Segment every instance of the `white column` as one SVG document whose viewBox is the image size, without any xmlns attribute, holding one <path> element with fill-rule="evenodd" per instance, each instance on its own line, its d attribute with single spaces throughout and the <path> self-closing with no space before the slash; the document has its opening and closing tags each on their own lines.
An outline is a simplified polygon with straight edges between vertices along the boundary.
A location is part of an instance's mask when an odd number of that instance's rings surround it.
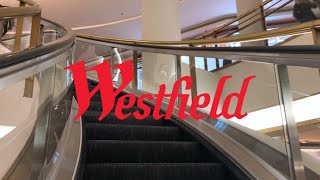
<svg viewBox="0 0 320 180">
<path fill-rule="evenodd" d="M 264 0 L 237 0 L 236 2 L 237 8 L 237 12 L 238 16 L 239 16 L 249 11 L 254 8 L 258 7 L 263 1 Z M 240 35 L 242 35 L 260 32 L 264 31 L 264 29 L 261 23 L 261 21 L 257 21 L 257 22 L 244 29 L 240 31 Z M 250 17 L 253 17 L 249 20 L 247 21 L 240 25 L 239 24 L 239 28 L 241 28 L 258 19 L 261 17 L 259 8 L 258 10 L 257 10 L 253 13 L 249 15 L 250 16 L 244 18 L 239 21 L 240 23 L 246 20 Z M 245 43 L 241 43 L 243 47 L 244 46 L 262 46 L 266 45 L 265 42 L 266 41 L 261 41 L 257 42 L 253 42 Z"/>
<path fill-rule="evenodd" d="M 142 0 L 142 40 L 169 41 L 181 41 L 180 14 L 179 0 Z M 175 65 L 176 57 L 169 55 L 154 54 L 148 53 L 142 53 L 142 84 L 143 90 L 152 93 L 157 93 L 159 88 L 159 84 L 167 84 L 167 92 L 170 92 L 175 81 Z"/>
</svg>

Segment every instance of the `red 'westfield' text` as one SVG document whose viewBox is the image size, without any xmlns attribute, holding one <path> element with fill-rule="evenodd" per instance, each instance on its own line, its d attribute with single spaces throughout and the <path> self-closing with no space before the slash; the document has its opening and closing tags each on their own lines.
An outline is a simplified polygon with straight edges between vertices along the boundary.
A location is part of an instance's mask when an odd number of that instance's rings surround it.
<svg viewBox="0 0 320 180">
<path fill-rule="evenodd" d="M 160 85 L 158 94 L 153 95 L 149 94 L 144 94 L 139 97 L 129 94 L 122 95 L 116 102 L 116 98 L 133 79 L 133 70 L 132 61 L 127 61 L 114 67 L 115 69 L 119 67 L 122 78 L 122 83 L 119 88 L 115 90 L 113 86 L 111 71 L 109 62 L 102 63 L 88 70 L 91 71 L 96 71 L 98 79 L 98 85 L 90 92 L 88 88 L 85 64 L 81 61 L 65 68 L 71 70 L 73 74 L 74 84 L 79 107 L 79 111 L 75 118 L 77 119 L 86 112 L 90 105 L 90 100 L 94 94 L 100 91 L 102 106 L 102 113 L 98 119 L 101 120 L 109 114 L 113 109 L 116 116 L 121 120 L 123 120 L 129 116 L 133 116 L 140 121 L 150 115 L 152 109 L 143 101 L 148 100 L 155 100 L 155 104 L 152 113 L 153 117 L 157 120 L 162 118 L 169 119 L 171 118 L 177 98 L 180 98 L 180 103 L 178 115 L 180 119 L 184 120 L 189 116 L 197 120 L 203 118 L 207 114 L 199 113 L 198 108 L 204 108 L 209 106 L 211 101 L 210 94 L 207 93 L 201 94 L 192 99 L 192 103 L 188 113 L 186 113 L 187 104 L 190 94 L 179 94 L 179 89 L 183 82 L 185 85 L 185 90 L 190 90 L 192 86 L 192 78 L 188 76 L 183 77 L 177 80 L 175 83 L 171 94 L 165 94 L 166 88 L 165 84 Z M 221 101 L 221 98 L 224 87 L 227 80 L 232 78 L 232 76 L 225 76 L 220 79 L 211 104 L 210 117 L 214 119 L 218 118 L 222 116 L 228 119 L 234 117 L 241 119 L 248 114 L 241 112 L 245 97 L 250 81 L 257 76 L 250 76 L 244 79 L 241 89 L 239 93 L 235 92 L 227 95 L 222 106 L 220 114 L 217 112 Z M 228 112 L 231 101 L 233 98 L 237 98 L 237 104 L 235 110 L 232 114 Z M 162 113 L 160 108 L 165 97 L 170 99 L 165 113 Z M 123 109 L 128 109 L 134 106 L 136 104 L 141 110 L 139 111 L 123 113 Z M 127 103 L 124 102 L 128 99 Z"/>
</svg>

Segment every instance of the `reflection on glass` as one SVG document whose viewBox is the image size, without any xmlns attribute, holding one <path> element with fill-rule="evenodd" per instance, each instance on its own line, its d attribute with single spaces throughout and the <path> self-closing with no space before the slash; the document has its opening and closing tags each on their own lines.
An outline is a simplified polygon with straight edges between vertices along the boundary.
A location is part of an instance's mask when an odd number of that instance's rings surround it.
<svg viewBox="0 0 320 180">
<path fill-rule="evenodd" d="M 320 109 L 319 111 L 320 103 L 320 83 L 319 69 L 311 68 L 289 66 L 288 67 L 293 98 L 293 107 L 295 120 L 297 124 L 298 129 L 300 146 L 303 153 L 304 160 L 308 159 L 319 166 L 320 166 Z"/>
</svg>

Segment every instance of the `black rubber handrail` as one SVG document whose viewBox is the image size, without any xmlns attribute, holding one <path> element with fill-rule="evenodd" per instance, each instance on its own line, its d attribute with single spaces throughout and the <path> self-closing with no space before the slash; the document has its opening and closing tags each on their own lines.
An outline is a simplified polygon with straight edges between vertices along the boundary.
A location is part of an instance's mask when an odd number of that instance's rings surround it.
<svg viewBox="0 0 320 180">
<path fill-rule="evenodd" d="M 96 43 L 105 46 L 145 52 L 164 54 L 182 56 L 207 57 L 236 60 L 241 61 L 255 62 L 273 64 L 282 64 L 286 65 L 307 67 L 318 68 L 320 67 L 320 46 L 311 45 L 309 46 L 283 46 L 263 47 L 265 46 L 257 47 L 188 47 L 166 46 L 157 45 L 139 44 L 135 44 L 131 42 L 116 41 L 110 40 L 96 39 L 82 36 L 77 38 L 80 40 L 91 43 Z"/>
</svg>

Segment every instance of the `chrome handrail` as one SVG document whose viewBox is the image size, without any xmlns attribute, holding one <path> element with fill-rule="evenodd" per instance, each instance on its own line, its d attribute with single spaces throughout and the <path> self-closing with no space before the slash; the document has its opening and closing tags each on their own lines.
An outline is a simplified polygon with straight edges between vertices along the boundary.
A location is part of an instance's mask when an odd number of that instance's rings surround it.
<svg viewBox="0 0 320 180">
<path fill-rule="evenodd" d="M 138 51 L 154 53 L 173 55 L 199 57 L 212 57 L 224 59 L 229 59 L 241 61 L 256 62 L 263 63 L 280 64 L 296 66 L 319 68 L 320 66 L 320 57 L 319 59 L 320 47 L 318 46 L 290 46 L 268 47 L 239 47 L 235 48 L 225 47 L 221 48 L 195 47 L 185 47 L 169 46 L 165 46 L 142 44 L 136 44 L 128 42 L 105 40 L 102 38 L 95 38 L 83 36 L 78 36 L 78 40 L 81 41 L 113 47 Z"/>
</svg>

